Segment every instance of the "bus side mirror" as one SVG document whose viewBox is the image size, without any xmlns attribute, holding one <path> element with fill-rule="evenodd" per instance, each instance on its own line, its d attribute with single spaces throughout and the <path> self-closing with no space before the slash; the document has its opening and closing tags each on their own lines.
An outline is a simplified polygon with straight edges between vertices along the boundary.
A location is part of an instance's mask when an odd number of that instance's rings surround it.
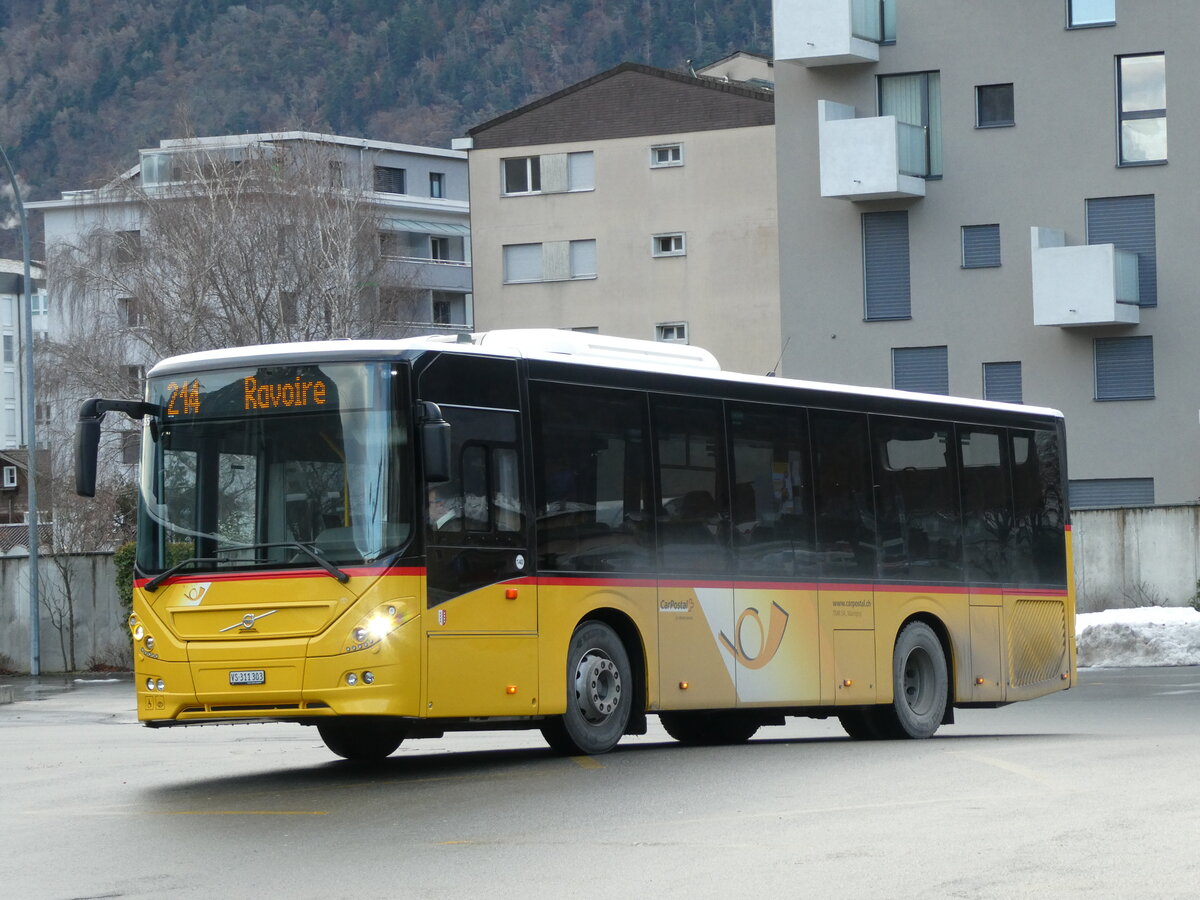
<svg viewBox="0 0 1200 900">
<path fill-rule="evenodd" d="M 418 402 L 424 476 L 427 482 L 445 482 L 451 479 L 451 426 L 443 417 L 438 405 L 427 401 Z"/>
<path fill-rule="evenodd" d="M 101 423 L 99 416 L 85 418 L 82 414 L 76 424 L 75 441 L 75 488 L 78 495 L 85 497 L 95 497 L 98 446 L 100 437 Z"/>
<path fill-rule="evenodd" d="M 76 425 L 75 442 L 75 460 L 76 494 L 86 497 L 94 497 L 96 488 L 98 449 L 102 421 L 107 412 L 121 412 L 132 419 L 139 420 L 147 416 L 152 417 L 152 423 L 161 413 L 160 407 L 141 401 L 111 400 L 100 398 L 93 398 L 82 403 Z"/>
</svg>

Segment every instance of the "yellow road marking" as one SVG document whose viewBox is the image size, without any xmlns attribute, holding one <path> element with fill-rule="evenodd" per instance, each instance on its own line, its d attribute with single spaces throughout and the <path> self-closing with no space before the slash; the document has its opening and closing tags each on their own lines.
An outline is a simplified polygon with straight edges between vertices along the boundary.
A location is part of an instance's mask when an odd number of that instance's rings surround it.
<svg viewBox="0 0 1200 900">
<path fill-rule="evenodd" d="M 604 769 L 603 765 L 592 757 L 584 756 L 571 757 L 572 761 L 582 768 L 587 769 Z"/>
</svg>

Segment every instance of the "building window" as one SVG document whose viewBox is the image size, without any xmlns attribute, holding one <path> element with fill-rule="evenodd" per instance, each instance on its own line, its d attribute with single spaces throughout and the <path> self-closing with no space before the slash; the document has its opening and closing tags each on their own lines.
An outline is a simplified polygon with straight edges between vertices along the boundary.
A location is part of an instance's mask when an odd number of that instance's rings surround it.
<svg viewBox="0 0 1200 900">
<path fill-rule="evenodd" d="M 976 101 L 977 127 L 981 128 L 1011 126 L 1015 124 L 1013 83 L 1005 84 L 980 85 L 976 87 Z"/>
<path fill-rule="evenodd" d="M 48 314 L 48 295 L 44 293 L 31 294 L 31 307 L 32 315 L 36 316 Z"/>
<path fill-rule="evenodd" d="M 117 300 L 120 317 L 120 321 L 127 326 L 132 327 L 136 327 L 142 325 L 142 312 L 140 304 L 137 297 L 124 297 Z"/>
<path fill-rule="evenodd" d="M 686 256 L 685 233 L 671 233 L 667 234 L 654 235 L 652 239 L 652 256 L 657 257 Z"/>
<path fill-rule="evenodd" d="M 1117 57 L 1117 77 L 1119 148 L 1119 164 L 1126 165 L 1166 162 L 1167 158 L 1167 131 L 1165 89 L 1165 53 L 1155 53 Z"/>
<path fill-rule="evenodd" d="M 989 362 L 983 364 L 983 398 L 987 400 L 1019 404 L 1023 402 L 1021 362 Z"/>
<path fill-rule="evenodd" d="M 962 268 L 972 268 L 997 267 L 1001 265 L 1000 241 L 1000 230 L 998 224 L 963 226 L 961 230 L 962 254 Z"/>
<path fill-rule="evenodd" d="M 379 313 L 381 322 L 396 323 L 408 321 L 412 318 L 410 312 L 414 303 L 414 289 L 405 287 L 385 286 L 379 288 Z"/>
<path fill-rule="evenodd" d="M 145 370 L 143 366 L 139 365 L 128 365 L 124 367 L 124 377 L 126 390 L 131 396 L 140 397 L 144 394 L 145 380 Z"/>
<path fill-rule="evenodd" d="M 122 463 L 128 465 L 133 465 L 139 463 L 140 451 L 140 432 L 134 431 L 121 432 L 121 445 Z"/>
<path fill-rule="evenodd" d="M 880 76 L 878 80 L 879 95 L 878 103 L 881 116 L 895 116 L 899 125 L 899 164 L 902 174 L 923 177 L 938 177 L 942 176 L 940 72 L 922 72 L 913 74 Z"/>
<path fill-rule="evenodd" d="M 906 319 L 911 318 L 908 219 L 907 210 L 862 214 L 864 275 L 864 316 L 867 321 Z"/>
<path fill-rule="evenodd" d="M 1073 28 L 1115 24 L 1115 10 L 1116 0 L 1068 0 L 1068 27 Z"/>
<path fill-rule="evenodd" d="M 503 195 L 515 195 L 538 193 L 558 193 L 572 191 L 588 191 L 594 189 L 594 155 L 591 150 L 572 153 L 548 154 L 540 156 L 506 159 L 501 161 L 502 167 Z"/>
<path fill-rule="evenodd" d="M 688 344 L 687 326 L 686 322 L 657 323 L 655 330 L 655 337 L 657 341 Z"/>
<path fill-rule="evenodd" d="M 1134 507 L 1154 505 L 1154 478 L 1137 477 L 1133 478 L 1090 479 L 1073 479 L 1068 482 L 1069 506 L 1073 509 Z"/>
<path fill-rule="evenodd" d="M 462 293 L 434 290 L 432 294 L 432 319 L 434 324 L 443 325 L 466 326 L 470 324 L 467 318 L 467 295 Z"/>
<path fill-rule="evenodd" d="M 1094 198 L 1086 200 L 1087 244 L 1112 244 L 1118 249 L 1136 253 L 1138 259 L 1139 305 L 1145 307 L 1157 306 L 1157 281 L 1155 203 L 1155 195 L 1136 195 L 1120 197 Z"/>
<path fill-rule="evenodd" d="M 1095 400 L 1136 400 L 1153 399 L 1155 395 L 1152 336 L 1132 336 L 1134 337 L 1094 338 Z"/>
<path fill-rule="evenodd" d="M 948 377 L 948 348 L 943 346 L 892 348 L 892 385 L 894 389 L 945 395 L 949 394 Z"/>
<path fill-rule="evenodd" d="M 5 333 L 2 338 L 3 346 L 3 363 L 12 365 L 15 361 L 15 336 L 9 333 Z"/>
<path fill-rule="evenodd" d="M 650 150 L 650 168 L 678 167 L 684 165 L 683 154 L 683 145 L 679 143 L 652 146 Z"/>
<path fill-rule="evenodd" d="M 444 180 L 445 178 L 444 173 L 436 172 L 431 172 L 429 176 L 430 194 L 430 198 L 444 198 Z"/>
<path fill-rule="evenodd" d="M 380 166 L 374 166 L 374 191 L 383 193 L 406 194 L 406 174 L 403 168 Z"/>
<path fill-rule="evenodd" d="M 541 174 L 540 157 L 529 157 L 508 159 L 502 160 L 503 174 L 503 191 L 505 195 L 541 192 Z"/>
<path fill-rule="evenodd" d="M 591 279 L 597 276 L 596 240 L 547 242 L 543 244 L 527 244 L 507 245 L 503 247 L 503 278 L 505 284 Z"/>
<path fill-rule="evenodd" d="M 345 188 L 345 166 L 343 161 L 339 160 L 330 160 L 328 163 L 329 183 L 329 187 L 336 188 Z"/>
<path fill-rule="evenodd" d="M 115 234 L 115 258 L 117 263 L 121 265 L 131 264 L 139 260 L 142 254 L 142 244 L 140 231 L 120 231 Z"/>
</svg>

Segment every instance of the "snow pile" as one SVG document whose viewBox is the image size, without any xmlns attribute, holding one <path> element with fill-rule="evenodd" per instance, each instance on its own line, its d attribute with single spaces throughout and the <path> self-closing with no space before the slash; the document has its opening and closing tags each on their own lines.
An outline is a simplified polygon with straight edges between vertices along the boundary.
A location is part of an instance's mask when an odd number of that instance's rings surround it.
<svg viewBox="0 0 1200 900">
<path fill-rule="evenodd" d="M 1123 667 L 1200 665 L 1200 612 L 1188 607 L 1146 607 L 1134 609 L 1116 609 L 1076 615 L 1077 662 L 1080 667 Z"/>
</svg>

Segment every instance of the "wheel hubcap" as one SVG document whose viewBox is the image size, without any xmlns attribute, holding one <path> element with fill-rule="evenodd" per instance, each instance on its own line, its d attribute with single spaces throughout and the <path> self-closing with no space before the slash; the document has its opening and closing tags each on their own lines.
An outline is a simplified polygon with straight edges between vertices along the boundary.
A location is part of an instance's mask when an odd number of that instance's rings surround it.
<svg viewBox="0 0 1200 900">
<path fill-rule="evenodd" d="M 903 673 L 903 691 L 906 704 L 916 715 L 925 715 L 931 710 L 934 702 L 933 687 L 935 681 L 933 661 L 928 653 L 920 648 L 911 652 L 905 661 Z"/>
<path fill-rule="evenodd" d="M 576 669 L 575 678 L 575 694 L 577 707 L 587 721 L 594 723 L 601 723 L 614 713 L 619 706 L 622 688 L 620 673 L 613 661 L 603 651 L 593 648 L 583 654 Z"/>
</svg>

